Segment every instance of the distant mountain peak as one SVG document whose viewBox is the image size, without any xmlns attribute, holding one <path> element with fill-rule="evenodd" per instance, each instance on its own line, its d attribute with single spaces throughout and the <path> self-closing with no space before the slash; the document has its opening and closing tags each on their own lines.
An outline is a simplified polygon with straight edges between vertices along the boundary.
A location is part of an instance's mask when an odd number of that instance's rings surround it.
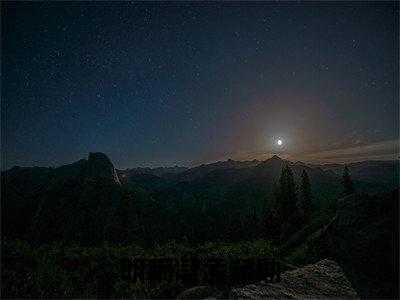
<svg viewBox="0 0 400 300">
<path fill-rule="evenodd" d="M 277 155 L 273 155 L 272 157 L 263 161 L 259 164 L 260 167 L 272 165 L 279 167 L 284 166 L 282 165 L 286 162 L 278 156 Z"/>
<path fill-rule="evenodd" d="M 105 153 L 99 152 L 90 152 L 89 155 L 88 159 L 89 161 L 94 160 L 106 160 L 110 162 L 111 163 L 110 159 L 108 157 Z"/>
<path fill-rule="evenodd" d="M 95 178 L 112 178 L 116 183 L 121 184 L 117 173 L 111 161 L 107 155 L 101 152 L 90 152 L 88 158 L 86 170 L 86 175 Z"/>
<path fill-rule="evenodd" d="M 282 160 L 279 156 L 275 155 L 274 155 L 268 160 L 277 160 L 282 161 Z"/>
</svg>

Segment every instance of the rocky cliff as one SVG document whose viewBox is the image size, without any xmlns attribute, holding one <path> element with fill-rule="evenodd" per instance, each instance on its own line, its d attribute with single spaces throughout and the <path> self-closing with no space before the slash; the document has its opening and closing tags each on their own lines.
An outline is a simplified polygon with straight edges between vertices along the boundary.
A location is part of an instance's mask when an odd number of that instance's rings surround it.
<svg viewBox="0 0 400 300">
<path fill-rule="evenodd" d="M 90 153 L 86 165 L 84 166 L 84 170 L 85 176 L 88 176 L 92 178 L 106 178 L 113 179 L 116 183 L 121 184 L 117 173 L 111 161 L 106 154 L 99 152 Z"/>
<path fill-rule="evenodd" d="M 328 258 L 333 259 L 376 282 L 375 289 L 378 293 L 374 296 L 380 298 L 398 298 L 399 266 L 399 199 L 398 190 L 389 193 L 370 195 L 351 195 L 339 200 L 337 213 L 328 225 L 322 228 L 310 237 L 307 242 L 307 262 L 314 262 L 322 258 Z"/>
<path fill-rule="evenodd" d="M 336 262 L 329 260 L 323 260 L 317 263 L 308 265 L 282 274 L 280 283 L 267 283 L 263 281 L 241 287 L 237 287 L 229 290 L 206 286 L 195 287 L 187 290 L 177 297 L 180 299 L 210 299 L 215 298 L 246 299 L 344 299 L 358 299 L 359 296 L 352 286 L 341 266 Z"/>
<path fill-rule="evenodd" d="M 360 297 L 352 286 L 341 266 L 336 262 L 329 260 L 323 260 L 317 263 L 308 265 L 292 271 L 288 271 L 282 274 L 280 283 L 269 283 L 261 282 L 243 287 L 239 288 L 235 288 L 230 291 L 229 298 L 238 299 L 311 299 L 325 299 L 329 298 L 348 299 L 355 299 Z"/>
</svg>

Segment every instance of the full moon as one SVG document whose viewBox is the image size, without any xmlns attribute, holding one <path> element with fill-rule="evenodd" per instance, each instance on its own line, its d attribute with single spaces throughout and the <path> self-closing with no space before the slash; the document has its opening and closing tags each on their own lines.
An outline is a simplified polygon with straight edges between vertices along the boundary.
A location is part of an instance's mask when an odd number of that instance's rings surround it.
<svg viewBox="0 0 400 300">
<path fill-rule="evenodd" d="M 277 143 L 278 146 L 281 146 L 283 143 L 284 142 L 280 139 L 278 139 L 276 143 Z"/>
</svg>

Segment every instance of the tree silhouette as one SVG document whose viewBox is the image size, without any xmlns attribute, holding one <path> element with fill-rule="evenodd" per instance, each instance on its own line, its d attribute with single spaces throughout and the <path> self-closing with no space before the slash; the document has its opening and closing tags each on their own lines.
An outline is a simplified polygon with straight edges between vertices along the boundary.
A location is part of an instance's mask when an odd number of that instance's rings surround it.
<svg viewBox="0 0 400 300">
<path fill-rule="evenodd" d="M 354 185 L 350 177 L 348 168 L 345 166 L 342 179 L 343 190 L 342 191 L 342 195 L 345 196 L 349 195 L 354 194 L 356 193 Z"/>
<path fill-rule="evenodd" d="M 258 238 L 259 236 L 259 225 L 258 218 L 257 214 L 256 209 L 253 209 L 253 213 L 250 221 L 251 227 L 250 233 L 252 238 Z"/>
<path fill-rule="evenodd" d="M 312 199 L 311 186 L 310 184 L 308 175 L 305 170 L 303 170 L 301 176 L 300 197 L 300 207 L 303 214 L 307 215 L 311 212 L 312 208 Z"/>
<path fill-rule="evenodd" d="M 245 237 L 242 221 L 240 218 L 236 218 L 232 220 L 231 225 L 228 231 L 228 233 L 230 240 L 234 241 L 241 240 Z"/>
<path fill-rule="evenodd" d="M 267 199 L 268 198 L 265 198 L 262 205 L 261 217 L 260 224 L 260 230 L 261 234 L 263 237 L 267 237 L 268 235 L 268 224 L 269 218 L 268 214 L 269 210 Z"/>
<path fill-rule="evenodd" d="M 243 231 L 243 235 L 242 239 L 246 239 L 246 240 L 250 239 L 254 239 L 258 237 L 259 237 L 259 226 L 257 213 L 255 209 L 250 209 L 243 217 L 242 221 Z"/>
<path fill-rule="evenodd" d="M 117 207 L 114 218 L 114 222 L 112 226 L 111 232 L 111 236 L 113 241 L 119 244 L 127 244 L 138 243 L 142 242 L 143 234 L 142 229 L 138 221 L 136 213 L 136 204 L 137 200 L 133 196 L 133 195 L 126 190 L 124 190 L 120 201 Z"/>
<path fill-rule="evenodd" d="M 259 222 L 260 234 L 263 238 L 273 239 L 276 238 L 277 221 L 276 218 L 276 208 L 272 198 L 269 202 L 269 198 L 265 198 L 263 202 L 260 220 Z"/>
<path fill-rule="evenodd" d="M 294 179 L 293 174 L 288 164 L 282 170 L 280 178 L 278 187 L 275 191 L 275 198 L 277 202 L 277 218 L 279 223 L 282 224 L 288 217 L 292 215 L 297 214 L 298 211 L 297 206 L 298 197 L 297 196 L 297 190 Z"/>
</svg>

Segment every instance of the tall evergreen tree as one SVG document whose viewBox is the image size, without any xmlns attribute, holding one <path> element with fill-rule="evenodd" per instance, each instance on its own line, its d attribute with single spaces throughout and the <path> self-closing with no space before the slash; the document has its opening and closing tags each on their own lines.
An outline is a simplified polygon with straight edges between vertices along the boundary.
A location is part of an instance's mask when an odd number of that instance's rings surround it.
<svg viewBox="0 0 400 300">
<path fill-rule="evenodd" d="M 312 199 L 311 186 L 310 184 L 308 175 L 305 170 L 303 170 L 301 175 L 301 179 L 300 196 L 300 208 L 302 213 L 306 215 L 307 215 L 311 212 L 312 208 Z"/>
<path fill-rule="evenodd" d="M 251 237 L 254 238 L 258 238 L 259 236 L 259 223 L 257 214 L 256 209 L 253 209 L 253 211 L 252 218 L 250 223 L 252 228 L 251 229 Z"/>
<path fill-rule="evenodd" d="M 261 237 L 265 238 L 272 239 L 276 238 L 276 230 L 277 226 L 276 221 L 276 210 L 274 204 L 273 199 L 264 198 L 259 224 L 260 232 Z"/>
<path fill-rule="evenodd" d="M 259 229 L 258 231 L 259 226 L 258 221 L 258 217 L 255 209 L 251 210 L 248 210 L 246 214 L 243 217 L 242 225 L 244 230 L 243 233 L 243 239 L 254 239 L 258 237 L 259 235 Z"/>
<path fill-rule="evenodd" d="M 297 189 L 295 184 L 294 177 L 289 165 L 286 165 L 282 170 L 280 179 L 279 180 L 279 185 L 275 192 L 275 196 L 277 203 L 277 217 L 279 224 L 282 224 L 285 219 L 290 216 L 298 213 L 297 204 L 298 200 L 297 193 Z"/>
<path fill-rule="evenodd" d="M 260 222 L 260 232 L 263 237 L 267 237 L 268 235 L 268 223 L 269 219 L 268 212 L 269 208 L 268 206 L 268 202 L 267 198 L 265 198 L 262 205 L 262 208 Z"/>
<path fill-rule="evenodd" d="M 244 233 L 242 222 L 240 218 L 236 219 L 236 218 L 232 220 L 230 228 L 228 232 L 230 240 L 235 241 L 242 240 L 245 234 Z"/>
<path fill-rule="evenodd" d="M 342 179 L 343 190 L 342 191 L 342 195 L 345 196 L 349 195 L 354 194 L 356 193 L 354 185 L 350 177 L 348 168 L 345 166 Z"/>
<path fill-rule="evenodd" d="M 117 207 L 114 218 L 114 221 L 112 225 L 110 234 L 113 241 L 120 244 L 124 244 L 141 243 L 143 236 L 143 231 L 139 223 L 136 213 L 136 205 L 137 201 L 129 191 L 124 190 L 118 206 Z"/>
</svg>

